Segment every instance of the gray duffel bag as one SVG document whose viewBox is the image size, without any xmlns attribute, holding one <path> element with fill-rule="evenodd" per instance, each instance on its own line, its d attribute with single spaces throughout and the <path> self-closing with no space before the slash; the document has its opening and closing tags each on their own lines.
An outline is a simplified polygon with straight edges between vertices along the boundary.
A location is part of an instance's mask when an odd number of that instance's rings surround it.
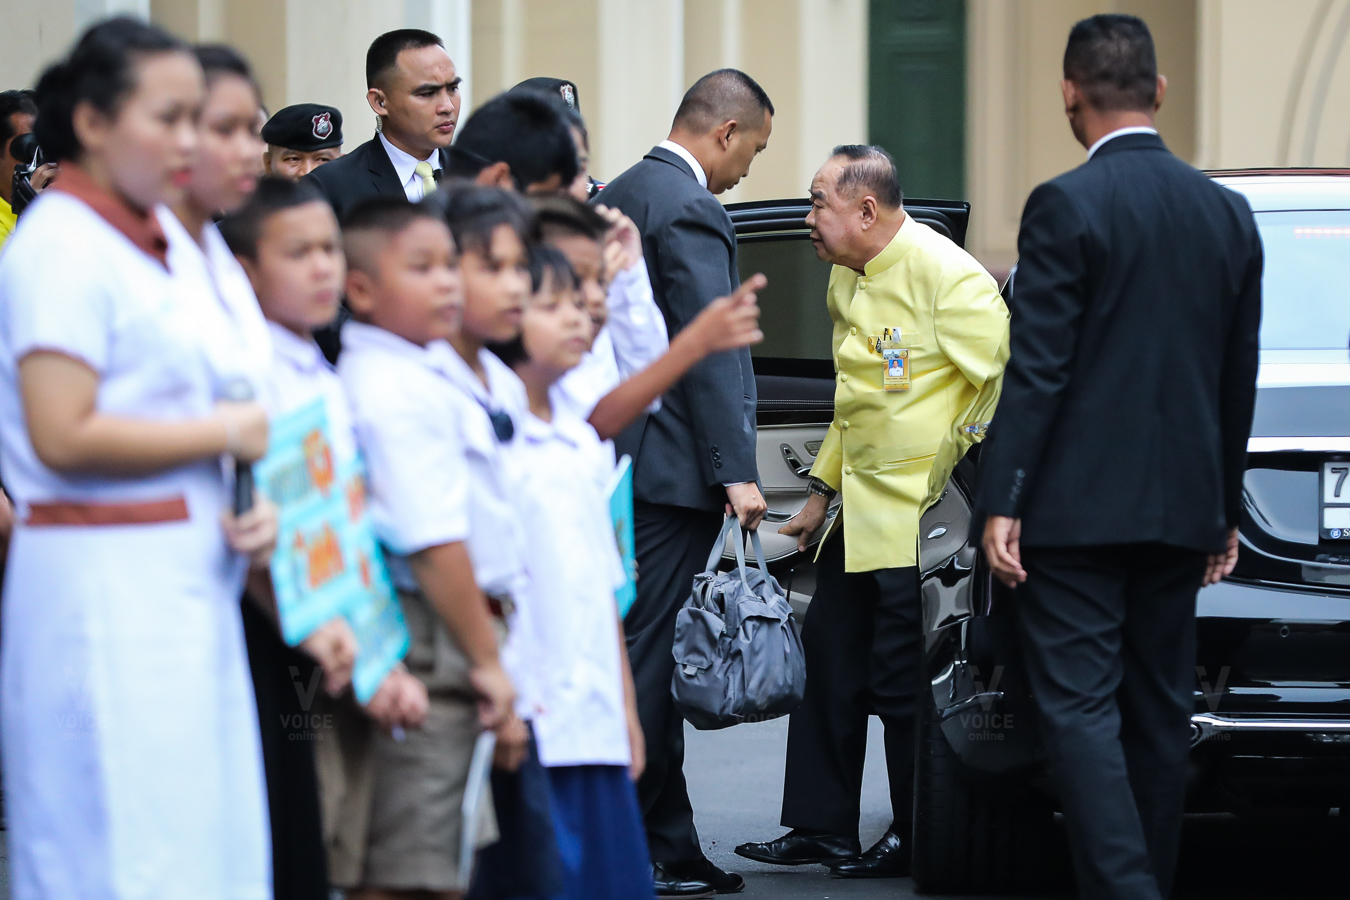
<svg viewBox="0 0 1350 900">
<path fill-rule="evenodd" d="M 729 516 L 709 558 L 705 571 L 695 577 L 692 594 L 677 615 L 673 652 L 676 664 L 671 690 L 676 706 L 685 719 L 701 730 L 714 730 L 746 722 L 772 719 L 792 712 L 804 696 L 806 673 L 799 627 L 778 582 L 768 574 L 758 534 L 750 533 L 758 569 L 747 569 L 739 521 Z M 733 533 L 738 567 L 724 574 L 716 570 L 728 533 Z"/>
</svg>

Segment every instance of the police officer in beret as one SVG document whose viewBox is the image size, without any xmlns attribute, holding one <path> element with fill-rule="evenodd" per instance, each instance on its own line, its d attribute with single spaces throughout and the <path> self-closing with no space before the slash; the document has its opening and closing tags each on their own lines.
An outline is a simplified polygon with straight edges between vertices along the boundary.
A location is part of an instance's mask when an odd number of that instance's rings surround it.
<svg viewBox="0 0 1350 900">
<path fill-rule="evenodd" d="M 264 166 L 267 173 L 297 180 L 306 175 L 322 164 L 339 158 L 342 154 L 342 115 L 336 108 L 322 104 L 302 103 L 284 108 L 271 117 L 262 128 L 261 135 L 267 146 L 264 156 Z"/>
</svg>

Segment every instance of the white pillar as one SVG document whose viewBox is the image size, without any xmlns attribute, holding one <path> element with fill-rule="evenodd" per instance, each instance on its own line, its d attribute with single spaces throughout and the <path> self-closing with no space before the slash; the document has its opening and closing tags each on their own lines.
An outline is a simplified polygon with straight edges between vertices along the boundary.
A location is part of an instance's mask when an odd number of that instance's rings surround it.
<svg viewBox="0 0 1350 900">
<path fill-rule="evenodd" d="M 462 108 L 465 112 L 472 109 L 472 0 L 404 0 L 404 26 L 429 31 L 441 37 L 464 83 L 461 88 Z"/>
</svg>

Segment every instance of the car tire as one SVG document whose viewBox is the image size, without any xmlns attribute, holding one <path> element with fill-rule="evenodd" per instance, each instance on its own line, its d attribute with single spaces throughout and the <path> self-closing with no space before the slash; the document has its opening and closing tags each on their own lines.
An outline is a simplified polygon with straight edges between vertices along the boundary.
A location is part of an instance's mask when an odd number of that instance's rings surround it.
<svg viewBox="0 0 1350 900">
<path fill-rule="evenodd" d="M 1050 803 L 1025 787 L 982 785 L 971 782 L 938 725 L 938 714 L 930 691 L 921 690 L 922 711 L 918 720 L 912 871 L 917 890 L 926 894 L 1012 893 L 1038 890 L 1057 880 L 1053 878 L 1054 813 Z"/>
</svg>

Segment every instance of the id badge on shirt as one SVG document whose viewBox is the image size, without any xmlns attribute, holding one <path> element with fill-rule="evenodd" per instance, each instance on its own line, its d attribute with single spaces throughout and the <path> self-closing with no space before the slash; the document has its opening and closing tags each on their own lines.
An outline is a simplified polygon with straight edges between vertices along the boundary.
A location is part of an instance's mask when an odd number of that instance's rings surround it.
<svg viewBox="0 0 1350 900">
<path fill-rule="evenodd" d="M 897 341 L 880 340 L 876 342 L 876 348 L 881 357 L 882 371 L 882 382 L 884 390 L 891 392 L 908 391 L 911 387 L 909 364 L 909 349 L 901 347 Z"/>
</svg>

